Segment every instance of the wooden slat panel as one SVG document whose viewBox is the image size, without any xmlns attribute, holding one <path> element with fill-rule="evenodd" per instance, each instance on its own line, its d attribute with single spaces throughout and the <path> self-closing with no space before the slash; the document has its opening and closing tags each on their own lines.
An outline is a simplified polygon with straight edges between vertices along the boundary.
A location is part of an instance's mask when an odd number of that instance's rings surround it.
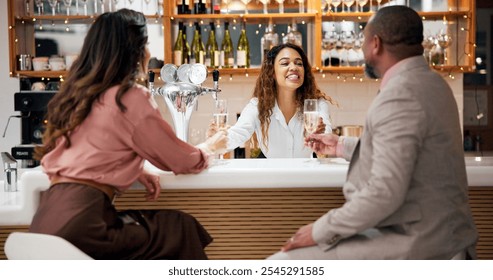
<svg viewBox="0 0 493 280">
<path fill-rule="evenodd" d="M 315 220 L 328 210 L 343 204 L 344 199 L 340 188 L 292 188 L 288 189 L 267 189 L 191 190 L 164 190 L 158 201 L 152 202 L 145 201 L 143 191 L 133 190 L 118 198 L 116 204 L 118 209 L 179 209 L 192 215 L 200 221 L 213 237 L 214 241 L 206 250 L 210 259 L 262 259 L 277 251 L 288 238 L 300 227 Z M 493 187 L 471 187 L 469 193 L 471 207 L 480 236 L 477 248 L 479 259 L 493 259 Z M 0 259 L 5 258 L 3 250 L 4 242 L 10 232 L 15 231 L 27 231 L 27 226 L 12 227 L 0 226 Z"/>
</svg>

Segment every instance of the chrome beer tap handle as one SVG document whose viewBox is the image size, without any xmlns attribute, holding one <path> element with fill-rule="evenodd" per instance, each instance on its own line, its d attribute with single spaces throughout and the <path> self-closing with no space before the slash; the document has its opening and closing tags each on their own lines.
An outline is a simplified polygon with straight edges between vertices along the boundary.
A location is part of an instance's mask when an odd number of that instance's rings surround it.
<svg viewBox="0 0 493 280">
<path fill-rule="evenodd" d="M 4 167 L 4 173 L 5 177 L 4 186 L 4 191 L 7 192 L 16 192 L 17 190 L 17 161 L 10 154 L 6 152 L 2 152 L 1 155 Z"/>
</svg>

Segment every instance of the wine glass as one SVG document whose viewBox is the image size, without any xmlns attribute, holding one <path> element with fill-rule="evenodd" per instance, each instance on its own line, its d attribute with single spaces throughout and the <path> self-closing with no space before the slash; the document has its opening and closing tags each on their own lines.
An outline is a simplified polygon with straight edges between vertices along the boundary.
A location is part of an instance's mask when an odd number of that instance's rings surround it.
<svg viewBox="0 0 493 280">
<path fill-rule="evenodd" d="M 215 105 L 213 114 L 214 122 L 217 131 L 221 130 L 226 128 L 228 120 L 227 104 L 227 100 L 221 99 L 219 99 L 215 101 Z M 218 157 L 223 160 L 223 155 L 222 154 Z"/>
<path fill-rule="evenodd" d="M 56 14 L 56 5 L 58 1 L 59 0 L 48 0 L 48 2 L 51 8 L 52 12 L 52 16 L 55 16 Z"/>
<path fill-rule="evenodd" d="M 72 3 L 72 0 L 63 0 L 63 3 L 66 9 L 66 15 L 69 16 L 70 16 L 70 7 Z"/>
<path fill-rule="evenodd" d="M 87 6 L 87 1 L 89 0 L 79 0 L 82 2 L 84 11 L 84 15 L 86 16 L 88 15 Z"/>
<path fill-rule="evenodd" d="M 266 14 L 268 13 L 268 4 L 270 0 L 260 0 L 260 1 L 263 5 L 263 13 Z"/>
<path fill-rule="evenodd" d="M 436 40 L 441 49 L 443 49 L 443 57 L 444 57 L 442 65 L 448 64 L 447 60 L 447 48 L 451 45 L 452 41 L 452 37 L 446 33 L 443 32 L 443 29 L 437 36 Z"/>
<path fill-rule="evenodd" d="M 35 4 L 37 8 L 38 12 L 38 15 L 42 15 L 43 13 L 43 0 L 35 0 Z"/>
<path fill-rule="evenodd" d="M 251 0 L 241 0 L 241 1 L 245 6 L 245 14 L 248 14 L 248 7 L 247 6 L 250 1 Z"/>
<path fill-rule="evenodd" d="M 357 63 L 356 64 L 357 66 L 361 66 L 361 55 L 362 51 L 361 51 L 364 40 L 364 36 L 363 32 L 360 31 L 356 36 L 355 34 L 355 40 L 354 44 L 353 49 L 356 53 L 356 59 Z"/>
<path fill-rule="evenodd" d="M 379 10 L 381 6 L 380 7 L 382 0 L 376 0 L 377 2 L 377 10 Z"/>
<path fill-rule="evenodd" d="M 319 116 L 318 107 L 318 100 L 316 99 L 305 99 L 304 102 L 304 108 L 303 112 L 304 120 L 304 127 L 307 135 L 313 134 L 316 130 L 318 125 Z M 310 153 L 310 158 L 313 159 L 313 152 Z"/>
<path fill-rule="evenodd" d="M 347 10 L 346 12 L 350 12 L 351 8 L 350 7 L 354 4 L 355 0 L 343 0 L 344 4 L 345 6 L 346 4 Z"/>
<path fill-rule="evenodd" d="M 435 42 L 436 40 L 434 36 L 427 34 L 428 35 L 424 35 L 424 39 L 423 40 L 422 45 L 424 49 L 423 55 L 424 55 L 429 65 L 432 65 L 432 50 L 435 45 Z"/>
<path fill-rule="evenodd" d="M 276 1 L 279 5 L 279 13 L 284 13 L 284 4 L 283 6 L 284 0 L 276 0 Z"/>
<path fill-rule="evenodd" d="M 334 12 L 337 12 L 337 8 L 342 2 L 342 0 L 332 0 L 331 4 L 334 8 Z"/>
<path fill-rule="evenodd" d="M 104 8 L 105 2 L 105 0 L 98 0 L 100 4 L 100 12 L 102 15 L 105 11 L 105 6 Z"/>
<path fill-rule="evenodd" d="M 363 11 L 364 4 L 365 6 L 368 2 L 368 0 L 357 0 L 357 2 L 360 8 L 360 12 L 364 12 Z"/>
<path fill-rule="evenodd" d="M 325 32 L 324 38 L 322 41 L 322 48 L 327 52 L 328 56 L 328 63 L 329 64 L 325 65 L 325 62 L 324 65 L 325 66 L 331 66 L 331 62 L 332 54 L 331 56 L 332 51 L 336 46 L 336 44 L 338 40 L 338 35 L 336 31 Z"/>
<path fill-rule="evenodd" d="M 355 36 L 353 31 L 344 31 L 341 36 L 342 36 L 341 40 L 343 45 L 343 47 L 346 51 L 346 66 L 350 66 L 349 59 L 349 51 L 354 47 L 355 41 Z"/>
</svg>

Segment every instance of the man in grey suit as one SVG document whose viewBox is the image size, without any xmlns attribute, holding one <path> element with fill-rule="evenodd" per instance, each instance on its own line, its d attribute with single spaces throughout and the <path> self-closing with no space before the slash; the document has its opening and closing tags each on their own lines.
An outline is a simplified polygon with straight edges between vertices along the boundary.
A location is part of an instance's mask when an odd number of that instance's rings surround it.
<svg viewBox="0 0 493 280">
<path fill-rule="evenodd" d="M 475 259 L 475 246 L 477 234 L 468 203 L 467 181 L 458 108 L 451 89 L 440 75 L 431 70 L 423 56 L 423 24 L 418 14 L 406 6 L 388 6 L 380 9 L 370 21 L 364 30 L 365 40 L 363 46 L 366 74 L 372 78 L 382 78 L 380 91 L 369 108 L 361 139 L 334 135 L 309 135 L 305 143 L 316 152 L 350 159 L 348 174 L 343 189 L 346 201 L 340 208 L 332 209 L 313 223 L 300 228 L 278 253 L 274 254 L 270 259 L 450 259 L 462 252 Z"/>
</svg>

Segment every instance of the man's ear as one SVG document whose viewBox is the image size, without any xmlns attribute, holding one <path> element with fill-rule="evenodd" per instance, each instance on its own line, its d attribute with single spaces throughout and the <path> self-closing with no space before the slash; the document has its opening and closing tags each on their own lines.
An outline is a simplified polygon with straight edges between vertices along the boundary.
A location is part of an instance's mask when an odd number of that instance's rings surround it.
<svg viewBox="0 0 493 280">
<path fill-rule="evenodd" d="M 372 52 L 375 56 L 376 55 L 382 54 L 383 50 L 383 42 L 379 36 L 378 35 L 374 35 L 372 38 Z"/>
</svg>

